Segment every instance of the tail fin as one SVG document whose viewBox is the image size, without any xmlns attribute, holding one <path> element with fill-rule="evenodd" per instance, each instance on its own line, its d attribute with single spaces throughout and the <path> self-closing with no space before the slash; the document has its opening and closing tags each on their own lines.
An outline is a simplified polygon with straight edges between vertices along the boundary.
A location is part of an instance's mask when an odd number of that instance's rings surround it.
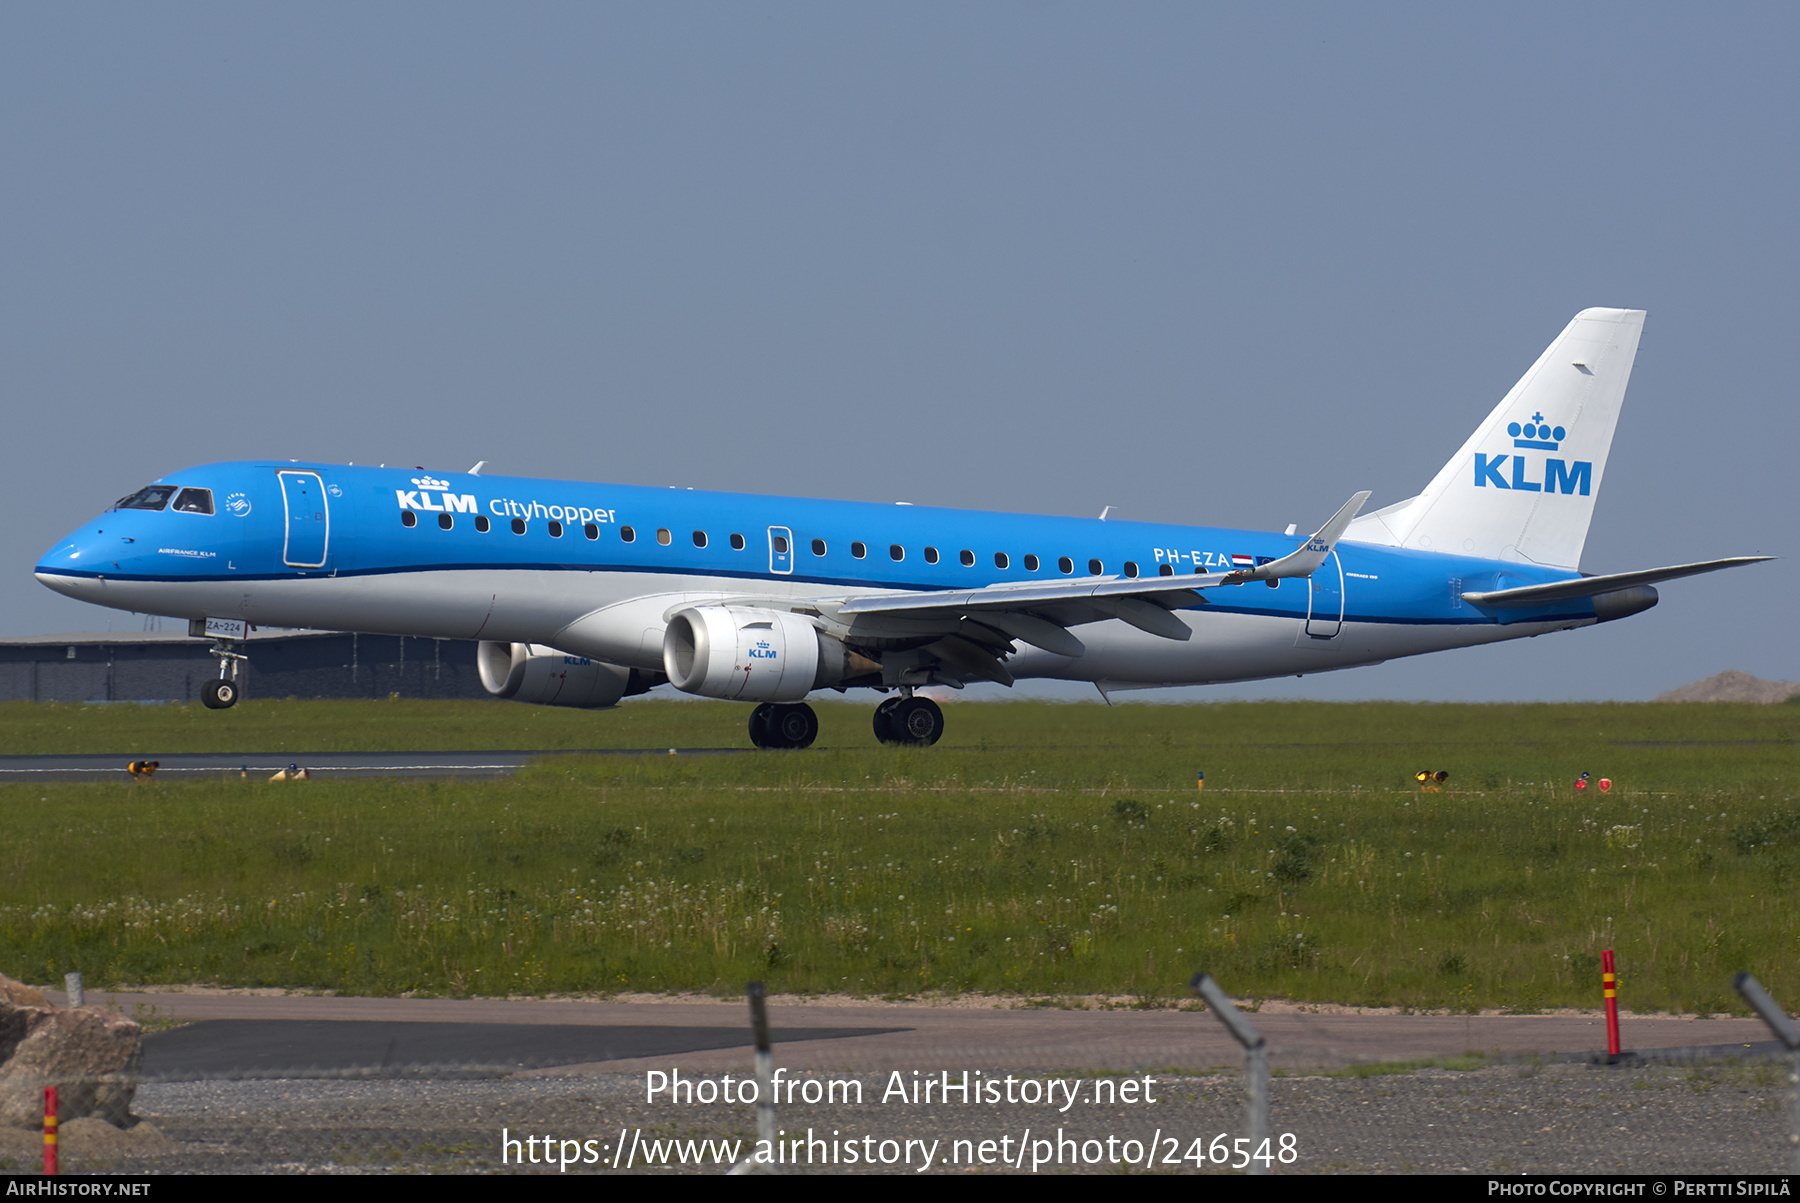
<svg viewBox="0 0 1800 1203">
<path fill-rule="evenodd" d="M 1640 310 L 1588 309 L 1577 315 L 1420 495 L 1356 519 L 1343 536 L 1348 540 L 1577 569 L 1646 314 Z"/>
</svg>

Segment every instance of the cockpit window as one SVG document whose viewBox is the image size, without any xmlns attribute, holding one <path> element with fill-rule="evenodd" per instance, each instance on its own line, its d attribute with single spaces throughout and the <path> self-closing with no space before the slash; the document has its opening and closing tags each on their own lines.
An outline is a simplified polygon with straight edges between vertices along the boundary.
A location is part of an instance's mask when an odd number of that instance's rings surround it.
<svg viewBox="0 0 1800 1203">
<path fill-rule="evenodd" d="M 122 499 L 115 505 L 114 509 L 138 509 L 158 511 L 165 509 L 171 496 L 176 492 L 175 486 L 159 485 L 152 485 Z"/>
<path fill-rule="evenodd" d="M 213 495 L 211 489 L 189 487 L 181 489 L 175 500 L 173 508 L 180 512 L 210 515 L 214 513 Z"/>
</svg>

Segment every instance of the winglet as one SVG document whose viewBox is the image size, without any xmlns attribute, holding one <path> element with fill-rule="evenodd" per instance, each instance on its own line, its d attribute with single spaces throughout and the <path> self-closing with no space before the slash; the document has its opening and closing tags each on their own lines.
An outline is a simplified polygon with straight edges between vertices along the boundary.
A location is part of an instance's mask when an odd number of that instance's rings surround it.
<svg viewBox="0 0 1800 1203">
<path fill-rule="evenodd" d="M 1266 580 L 1293 577 L 1307 577 L 1325 561 L 1352 520 L 1371 495 L 1370 491 L 1362 491 L 1353 496 L 1310 538 L 1294 552 L 1278 560 L 1244 571 L 1227 574 L 1222 583 L 1235 584 L 1255 580 Z"/>
</svg>

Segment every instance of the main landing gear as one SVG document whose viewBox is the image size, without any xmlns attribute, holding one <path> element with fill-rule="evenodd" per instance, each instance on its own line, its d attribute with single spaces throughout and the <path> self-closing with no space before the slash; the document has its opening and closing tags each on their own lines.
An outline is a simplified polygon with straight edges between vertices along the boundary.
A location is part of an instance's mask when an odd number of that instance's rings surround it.
<svg viewBox="0 0 1800 1203">
<path fill-rule="evenodd" d="M 945 719 L 939 706 L 930 699 L 906 695 L 889 698 L 880 703 L 874 714 L 873 727 L 878 742 L 888 745 L 925 747 L 935 744 L 945 731 Z M 818 718 L 810 705 L 763 703 L 754 708 L 749 720 L 749 734 L 756 748 L 806 748 L 813 744 L 819 732 Z"/>
<path fill-rule="evenodd" d="M 819 727 L 817 716 L 811 707 L 805 703 L 791 704 L 762 703 L 754 709 L 749 721 L 749 732 L 752 743 L 759 748 L 804 748 L 810 746 L 817 738 Z"/>
<path fill-rule="evenodd" d="M 931 699 L 912 696 L 886 698 L 876 709 L 873 721 L 874 733 L 879 743 L 897 745 L 928 746 L 936 743 L 945 730 L 945 721 L 941 709 Z"/>
</svg>

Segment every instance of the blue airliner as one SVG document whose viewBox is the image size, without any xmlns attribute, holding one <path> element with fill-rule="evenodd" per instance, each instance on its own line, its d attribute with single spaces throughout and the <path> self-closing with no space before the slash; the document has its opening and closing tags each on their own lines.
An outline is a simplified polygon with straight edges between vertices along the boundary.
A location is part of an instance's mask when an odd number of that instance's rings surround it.
<svg viewBox="0 0 1800 1203">
<path fill-rule="evenodd" d="M 132 494 L 52 548 L 35 568 L 39 581 L 65 595 L 121 609 L 190 619 L 191 631 L 213 636 L 221 670 L 204 695 L 213 709 L 234 703 L 244 638 L 253 624 L 478 640 L 482 682 L 496 695 L 541 704 L 602 708 L 666 683 L 697 696 L 754 702 L 749 737 L 759 747 L 807 747 L 817 735 L 817 717 L 804 700 L 813 690 L 867 688 L 886 694 L 873 715 L 879 741 L 930 745 L 943 733 L 943 713 L 919 688 L 1047 678 L 1093 682 L 1102 692 L 1313 673 L 1613 621 L 1656 605 L 1655 582 L 1769 559 L 1744 556 L 1599 577 L 1577 569 L 1645 317 L 1643 311 L 1590 309 L 1577 316 L 1419 495 L 1363 516 L 1360 491 L 1310 536 L 1104 520 L 1032 516 L 480 475 L 292 462 L 234 462 L 180 471 Z"/>
</svg>

